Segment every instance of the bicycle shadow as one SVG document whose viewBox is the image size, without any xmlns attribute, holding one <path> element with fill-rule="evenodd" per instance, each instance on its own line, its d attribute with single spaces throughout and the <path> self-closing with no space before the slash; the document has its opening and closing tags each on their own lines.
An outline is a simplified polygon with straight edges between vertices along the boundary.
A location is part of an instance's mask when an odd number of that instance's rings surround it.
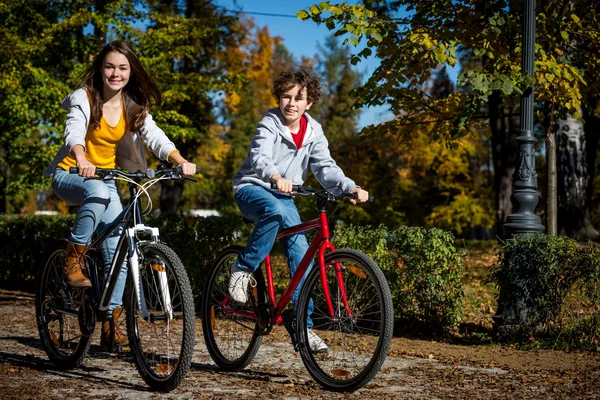
<svg viewBox="0 0 600 400">
<path fill-rule="evenodd" d="M 104 383 L 108 383 L 122 387 L 140 391 L 151 392 L 152 390 L 148 386 L 129 383 L 109 378 L 103 375 L 97 376 L 91 374 L 96 373 L 103 373 L 109 371 L 104 368 L 94 367 L 85 365 L 85 362 L 76 368 L 70 369 L 61 369 L 49 360 L 45 358 L 34 355 L 24 355 L 7 352 L 0 352 L 0 362 L 6 362 L 14 366 L 27 368 L 41 372 L 45 372 L 62 377 L 67 378 L 86 379 L 91 382 Z M 100 350 L 100 346 L 91 346 L 88 352 L 88 357 L 99 359 L 117 358 L 130 364 L 133 364 L 133 360 L 129 353 L 118 354 L 110 353 Z M 36 349 L 43 351 L 40 339 L 36 338 L 17 336 L 8 336 L 4 337 L 0 337 L 0 341 L 14 341 L 21 345 Z"/>
<path fill-rule="evenodd" d="M 133 364 L 134 361 L 130 351 L 113 352 L 109 352 L 99 345 L 91 344 L 86 355 L 91 358 L 102 359 L 113 359 L 115 358 L 125 362 Z M 15 341 L 21 345 L 44 351 L 40 338 L 17 336 L 8 336 L 6 337 L 0 337 L 0 340 L 10 340 Z"/>
<path fill-rule="evenodd" d="M 22 355 L 5 352 L 0 352 L 0 362 L 4 362 L 16 367 L 20 367 L 30 369 L 64 378 L 81 379 L 90 382 L 105 384 L 109 384 L 115 387 L 121 387 L 121 388 L 147 392 L 153 391 L 146 386 L 142 385 L 125 382 L 115 379 L 110 378 L 104 375 L 93 375 L 96 373 L 103 373 L 108 371 L 106 369 L 95 367 L 91 367 L 83 365 L 73 369 L 60 369 L 48 360 L 39 357 L 34 355 Z"/>
<path fill-rule="evenodd" d="M 203 372 L 209 372 L 218 374 L 223 376 L 241 378 L 239 379 L 249 380 L 271 382 L 277 382 L 272 379 L 279 378 L 288 378 L 288 375 L 280 373 L 274 373 L 250 369 L 246 369 L 239 371 L 226 371 L 221 369 L 217 366 L 212 364 L 192 362 L 191 369 Z"/>
</svg>

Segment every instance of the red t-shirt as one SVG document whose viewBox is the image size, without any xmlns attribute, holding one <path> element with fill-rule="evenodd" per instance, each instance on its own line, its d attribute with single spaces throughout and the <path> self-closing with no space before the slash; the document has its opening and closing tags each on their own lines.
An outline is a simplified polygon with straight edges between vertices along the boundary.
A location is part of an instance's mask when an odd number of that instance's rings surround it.
<svg viewBox="0 0 600 400">
<path fill-rule="evenodd" d="M 307 119 L 305 115 L 303 115 L 300 120 L 300 127 L 298 132 L 296 133 L 292 133 L 292 137 L 297 148 L 301 148 L 306 132 L 307 128 Z"/>
</svg>

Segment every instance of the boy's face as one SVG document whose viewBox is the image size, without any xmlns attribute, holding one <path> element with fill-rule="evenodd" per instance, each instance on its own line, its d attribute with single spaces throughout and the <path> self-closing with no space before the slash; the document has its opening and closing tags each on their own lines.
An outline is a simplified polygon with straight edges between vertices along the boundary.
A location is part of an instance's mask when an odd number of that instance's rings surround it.
<svg viewBox="0 0 600 400">
<path fill-rule="evenodd" d="M 310 108 L 312 104 L 307 101 L 307 87 L 300 90 L 300 86 L 296 84 L 296 85 L 281 94 L 279 101 L 279 107 L 285 119 L 285 126 L 294 128 L 299 125 L 300 119 L 306 110 Z"/>
</svg>

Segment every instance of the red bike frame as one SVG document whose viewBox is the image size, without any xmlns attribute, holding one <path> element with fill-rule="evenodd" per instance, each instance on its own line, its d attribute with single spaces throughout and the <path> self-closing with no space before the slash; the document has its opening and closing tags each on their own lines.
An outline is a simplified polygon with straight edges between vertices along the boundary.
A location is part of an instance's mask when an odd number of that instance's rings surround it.
<svg viewBox="0 0 600 400">
<path fill-rule="evenodd" d="M 330 243 L 330 235 L 328 221 L 326 212 L 322 211 L 317 219 L 305 222 L 279 231 L 277 239 L 314 229 L 319 228 L 300 264 L 277 303 L 274 292 L 273 277 L 270 254 L 265 258 L 264 263 L 266 268 L 267 282 L 267 292 L 271 306 L 274 311 L 271 317 L 271 323 L 282 324 L 282 319 L 281 314 L 291 299 L 294 291 L 295 291 L 317 253 L 319 254 L 318 263 L 321 281 L 330 317 L 335 320 L 334 306 L 331 301 L 329 286 L 327 282 L 325 262 L 325 255 L 326 251 L 335 251 L 335 247 Z M 344 307 L 349 317 L 352 317 L 350 308 L 348 304 L 342 272 L 340 265 L 336 261 L 335 266 L 335 271 L 339 289 L 344 303 Z M 222 304 L 223 310 L 236 314 L 242 315 L 253 319 L 257 319 L 256 313 L 252 312 L 233 309 L 227 306 L 229 295 L 227 295 Z"/>
</svg>

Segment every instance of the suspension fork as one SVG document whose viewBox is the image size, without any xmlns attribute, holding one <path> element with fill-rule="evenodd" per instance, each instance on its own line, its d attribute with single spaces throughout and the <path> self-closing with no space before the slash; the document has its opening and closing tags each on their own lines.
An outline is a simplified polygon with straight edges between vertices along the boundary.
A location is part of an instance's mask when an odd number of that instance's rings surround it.
<svg viewBox="0 0 600 400">
<path fill-rule="evenodd" d="M 139 224 L 134 227 L 126 229 L 126 235 L 129 245 L 128 250 L 129 260 L 129 264 L 132 276 L 134 291 L 140 312 L 144 319 L 148 319 L 151 316 L 146 307 L 145 297 L 139 274 L 139 262 L 142 258 L 142 253 L 137 236 L 140 233 L 148 233 L 152 236 L 152 241 L 157 242 L 159 237 L 159 228 L 147 227 L 143 224 Z M 164 265 L 156 263 L 151 266 L 153 272 L 157 278 L 159 288 L 159 293 L 163 308 L 169 319 L 173 319 L 173 308 L 171 302 L 170 290 L 168 286 L 166 270 Z"/>
</svg>

